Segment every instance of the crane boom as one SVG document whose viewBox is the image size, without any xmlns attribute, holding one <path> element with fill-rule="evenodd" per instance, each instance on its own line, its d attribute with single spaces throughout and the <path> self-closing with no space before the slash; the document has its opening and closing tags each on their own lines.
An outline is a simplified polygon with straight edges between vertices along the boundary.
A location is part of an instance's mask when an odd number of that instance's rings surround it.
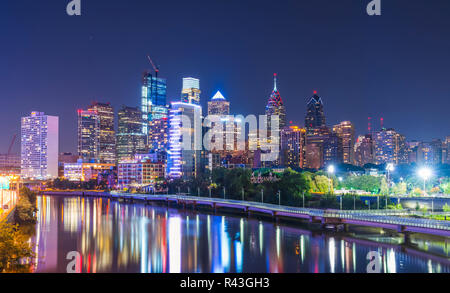
<svg viewBox="0 0 450 293">
<path fill-rule="evenodd" d="M 8 149 L 7 156 L 8 159 L 11 153 L 12 148 L 15 142 L 17 135 L 18 134 L 14 134 L 14 135 Z"/>
<path fill-rule="evenodd" d="M 157 73 L 159 72 L 159 68 L 155 66 L 155 65 L 150 56 L 148 54 L 147 57 L 153 68 L 156 74 Z"/>
</svg>

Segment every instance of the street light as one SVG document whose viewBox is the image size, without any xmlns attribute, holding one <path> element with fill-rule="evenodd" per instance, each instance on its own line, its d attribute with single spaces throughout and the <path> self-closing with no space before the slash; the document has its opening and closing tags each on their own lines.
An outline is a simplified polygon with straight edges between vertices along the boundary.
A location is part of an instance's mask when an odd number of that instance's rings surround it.
<svg viewBox="0 0 450 293">
<path fill-rule="evenodd" d="M 424 183 L 424 196 L 426 193 L 426 182 L 430 177 L 431 179 L 432 174 L 432 170 L 430 168 L 426 167 L 423 167 L 418 170 L 418 175 L 423 179 Z"/>
</svg>

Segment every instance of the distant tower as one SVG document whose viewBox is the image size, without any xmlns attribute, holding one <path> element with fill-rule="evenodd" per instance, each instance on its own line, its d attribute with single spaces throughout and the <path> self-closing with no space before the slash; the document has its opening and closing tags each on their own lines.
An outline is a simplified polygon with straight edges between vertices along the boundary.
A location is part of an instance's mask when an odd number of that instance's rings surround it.
<svg viewBox="0 0 450 293">
<path fill-rule="evenodd" d="M 208 103 L 208 115 L 229 115 L 230 111 L 230 102 L 226 100 L 219 90 L 211 99 Z"/>
<path fill-rule="evenodd" d="M 183 87 L 181 97 L 181 101 L 184 103 L 199 105 L 200 105 L 200 96 L 201 92 L 200 87 L 200 83 L 199 79 L 189 77 L 187 78 L 183 78 Z"/>
<path fill-rule="evenodd" d="M 167 92 L 167 84 L 166 79 L 156 77 L 158 76 L 156 72 L 154 77 L 150 72 L 144 72 L 143 77 L 141 109 L 142 113 L 143 123 L 143 133 L 148 135 L 149 129 L 149 125 L 147 124 L 155 119 L 168 118 L 168 110 L 166 102 Z"/>
<path fill-rule="evenodd" d="M 32 112 L 30 116 L 21 118 L 21 173 L 24 178 L 48 179 L 57 178 L 58 176 L 58 152 L 59 118 L 55 116 L 49 116 L 39 112 Z"/>
<path fill-rule="evenodd" d="M 316 92 L 315 90 L 313 95 L 310 99 L 307 104 L 307 111 L 305 119 L 305 126 L 309 132 L 314 129 L 326 126 L 326 122 L 324 112 L 323 102 L 321 98 L 317 95 L 317 90 Z"/>
<path fill-rule="evenodd" d="M 268 121 L 268 128 L 270 131 L 271 120 L 270 116 L 274 116 L 278 115 L 279 117 L 279 128 L 281 129 L 285 127 L 286 125 L 286 117 L 285 108 L 282 99 L 278 90 L 277 89 L 277 75 L 275 72 L 274 77 L 274 88 L 269 98 L 266 108 L 266 113 Z"/>
</svg>

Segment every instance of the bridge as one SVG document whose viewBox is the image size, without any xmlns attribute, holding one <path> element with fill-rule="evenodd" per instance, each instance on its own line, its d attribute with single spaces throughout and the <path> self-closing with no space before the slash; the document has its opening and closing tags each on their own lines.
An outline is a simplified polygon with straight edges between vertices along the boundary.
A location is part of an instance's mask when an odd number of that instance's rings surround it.
<svg viewBox="0 0 450 293">
<path fill-rule="evenodd" d="M 203 197 L 180 195 L 158 195 L 119 193 L 81 192 L 45 192 L 46 195 L 65 195 L 95 197 L 101 197 L 128 202 L 140 201 L 145 202 L 158 202 L 175 203 L 184 207 L 191 206 L 195 208 L 199 206 L 208 206 L 215 210 L 222 208 L 238 210 L 249 214 L 253 213 L 264 214 L 272 217 L 276 219 L 283 218 L 292 218 L 303 219 L 313 223 L 319 223 L 323 225 L 354 225 L 383 228 L 392 230 L 402 233 L 422 233 L 450 237 L 450 221 L 442 221 L 407 217 L 415 214 L 406 210 L 354 210 L 350 211 L 338 210 L 326 210 L 307 208 L 292 207 L 272 204 L 247 201 Z"/>
</svg>

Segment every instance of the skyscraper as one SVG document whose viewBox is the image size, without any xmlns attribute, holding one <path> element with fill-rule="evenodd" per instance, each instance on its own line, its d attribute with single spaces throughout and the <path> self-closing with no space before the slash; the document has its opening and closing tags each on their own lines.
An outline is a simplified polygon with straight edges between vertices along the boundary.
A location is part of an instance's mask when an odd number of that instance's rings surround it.
<svg viewBox="0 0 450 293">
<path fill-rule="evenodd" d="M 117 153 L 118 161 L 120 162 L 127 159 L 133 159 L 136 154 L 142 153 L 146 151 L 145 144 L 145 135 L 142 130 L 143 126 L 142 112 L 138 108 L 130 107 L 123 106 L 121 110 L 119 110 L 118 115 L 118 122 L 117 145 Z"/>
<path fill-rule="evenodd" d="M 268 103 L 267 103 L 265 112 L 267 116 L 268 128 L 269 132 L 271 128 L 271 117 L 274 116 L 278 116 L 279 118 L 279 129 L 285 128 L 286 124 L 286 114 L 284 105 L 280 94 L 277 88 L 277 74 L 274 74 L 274 88 L 269 98 Z"/>
<path fill-rule="evenodd" d="M 199 174 L 201 166 L 202 136 L 201 114 L 202 110 L 201 106 L 196 104 L 180 102 L 173 102 L 169 111 L 170 126 L 169 135 L 168 168 L 168 174 L 170 178 L 181 178 L 186 179 L 195 177 Z"/>
<path fill-rule="evenodd" d="M 97 111 L 83 110 L 78 110 L 78 155 L 82 160 L 87 161 L 91 161 L 93 160 L 98 161 L 99 157 L 99 144 L 100 122 L 99 117 Z"/>
<path fill-rule="evenodd" d="M 141 103 L 141 107 L 143 122 L 144 123 L 143 130 L 143 134 L 148 134 L 148 127 L 149 122 L 155 119 L 168 118 L 168 111 L 166 99 L 167 97 L 167 84 L 166 79 L 160 78 L 154 76 L 149 72 L 144 72 L 143 77 L 142 96 Z"/>
<path fill-rule="evenodd" d="M 162 118 L 158 119 L 154 119 L 149 123 L 150 129 L 148 136 L 148 147 L 150 151 L 163 152 L 167 150 L 169 134 L 169 123 L 168 118 Z"/>
<path fill-rule="evenodd" d="M 358 166 L 362 167 L 367 164 L 372 164 L 375 162 L 374 145 L 373 139 L 371 134 L 367 134 L 365 135 L 361 135 L 358 137 L 354 146 L 354 164 Z"/>
<path fill-rule="evenodd" d="M 229 115 L 230 113 L 230 102 L 226 100 L 224 96 L 218 91 L 211 99 L 208 103 L 208 115 Z"/>
<path fill-rule="evenodd" d="M 354 153 L 355 133 L 355 129 L 353 124 L 349 121 L 343 121 L 333 127 L 333 132 L 334 132 L 342 139 L 343 159 L 343 163 L 350 164 L 354 164 Z"/>
<path fill-rule="evenodd" d="M 404 136 L 398 133 L 393 129 L 382 128 L 381 130 L 375 133 L 374 141 L 375 143 L 375 155 L 376 163 L 379 164 L 392 163 L 399 164 L 408 163 L 408 148 L 406 144 L 406 140 Z"/>
<path fill-rule="evenodd" d="M 21 173 L 24 178 L 49 179 L 57 178 L 58 174 L 59 128 L 59 118 L 55 116 L 48 116 L 41 112 L 32 112 L 30 116 L 21 118 Z"/>
<path fill-rule="evenodd" d="M 323 102 L 321 98 L 318 96 L 316 91 L 314 91 L 314 95 L 311 97 L 307 103 L 307 111 L 305 119 L 305 126 L 309 133 L 312 129 L 326 126 L 326 122 L 324 112 Z"/>
<path fill-rule="evenodd" d="M 94 102 L 88 109 L 88 110 L 97 112 L 99 119 L 99 154 L 98 158 L 101 163 L 114 164 L 116 163 L 116 140 L 115 131 L 114 124 L 115 126 L 114 112 L 113 107 L 108 103 L 102 103 Z"/>
<path fill-rule="evenodd" d="M 200 105 L 200 93 L 201 95 L 200 87 L 200 83 L 199 79 L 189 77 L 187 78 L 183 78 L 183 84 L 181 96 L 181 101 L 184 103 L 199 105 Z"/>
<path fill-rule="evenodd" d="M 284 127 L 281 131 L 281 151 L 282 165 L 286 167 L 297 168 L 303 168 L 305 161 L 305 154 L 306 130 L 297 126 L 290 126 Z"/>
<path fill-rule="evenodd" d="M 327 127 L 321 127 L 312 129 L 306 136 L 306 167 L 312 169 L 319 169 L 329 164 L 334 163 L 342 163 L 343 159 L 342 138 L 341 138 Z"/>
</svg>

